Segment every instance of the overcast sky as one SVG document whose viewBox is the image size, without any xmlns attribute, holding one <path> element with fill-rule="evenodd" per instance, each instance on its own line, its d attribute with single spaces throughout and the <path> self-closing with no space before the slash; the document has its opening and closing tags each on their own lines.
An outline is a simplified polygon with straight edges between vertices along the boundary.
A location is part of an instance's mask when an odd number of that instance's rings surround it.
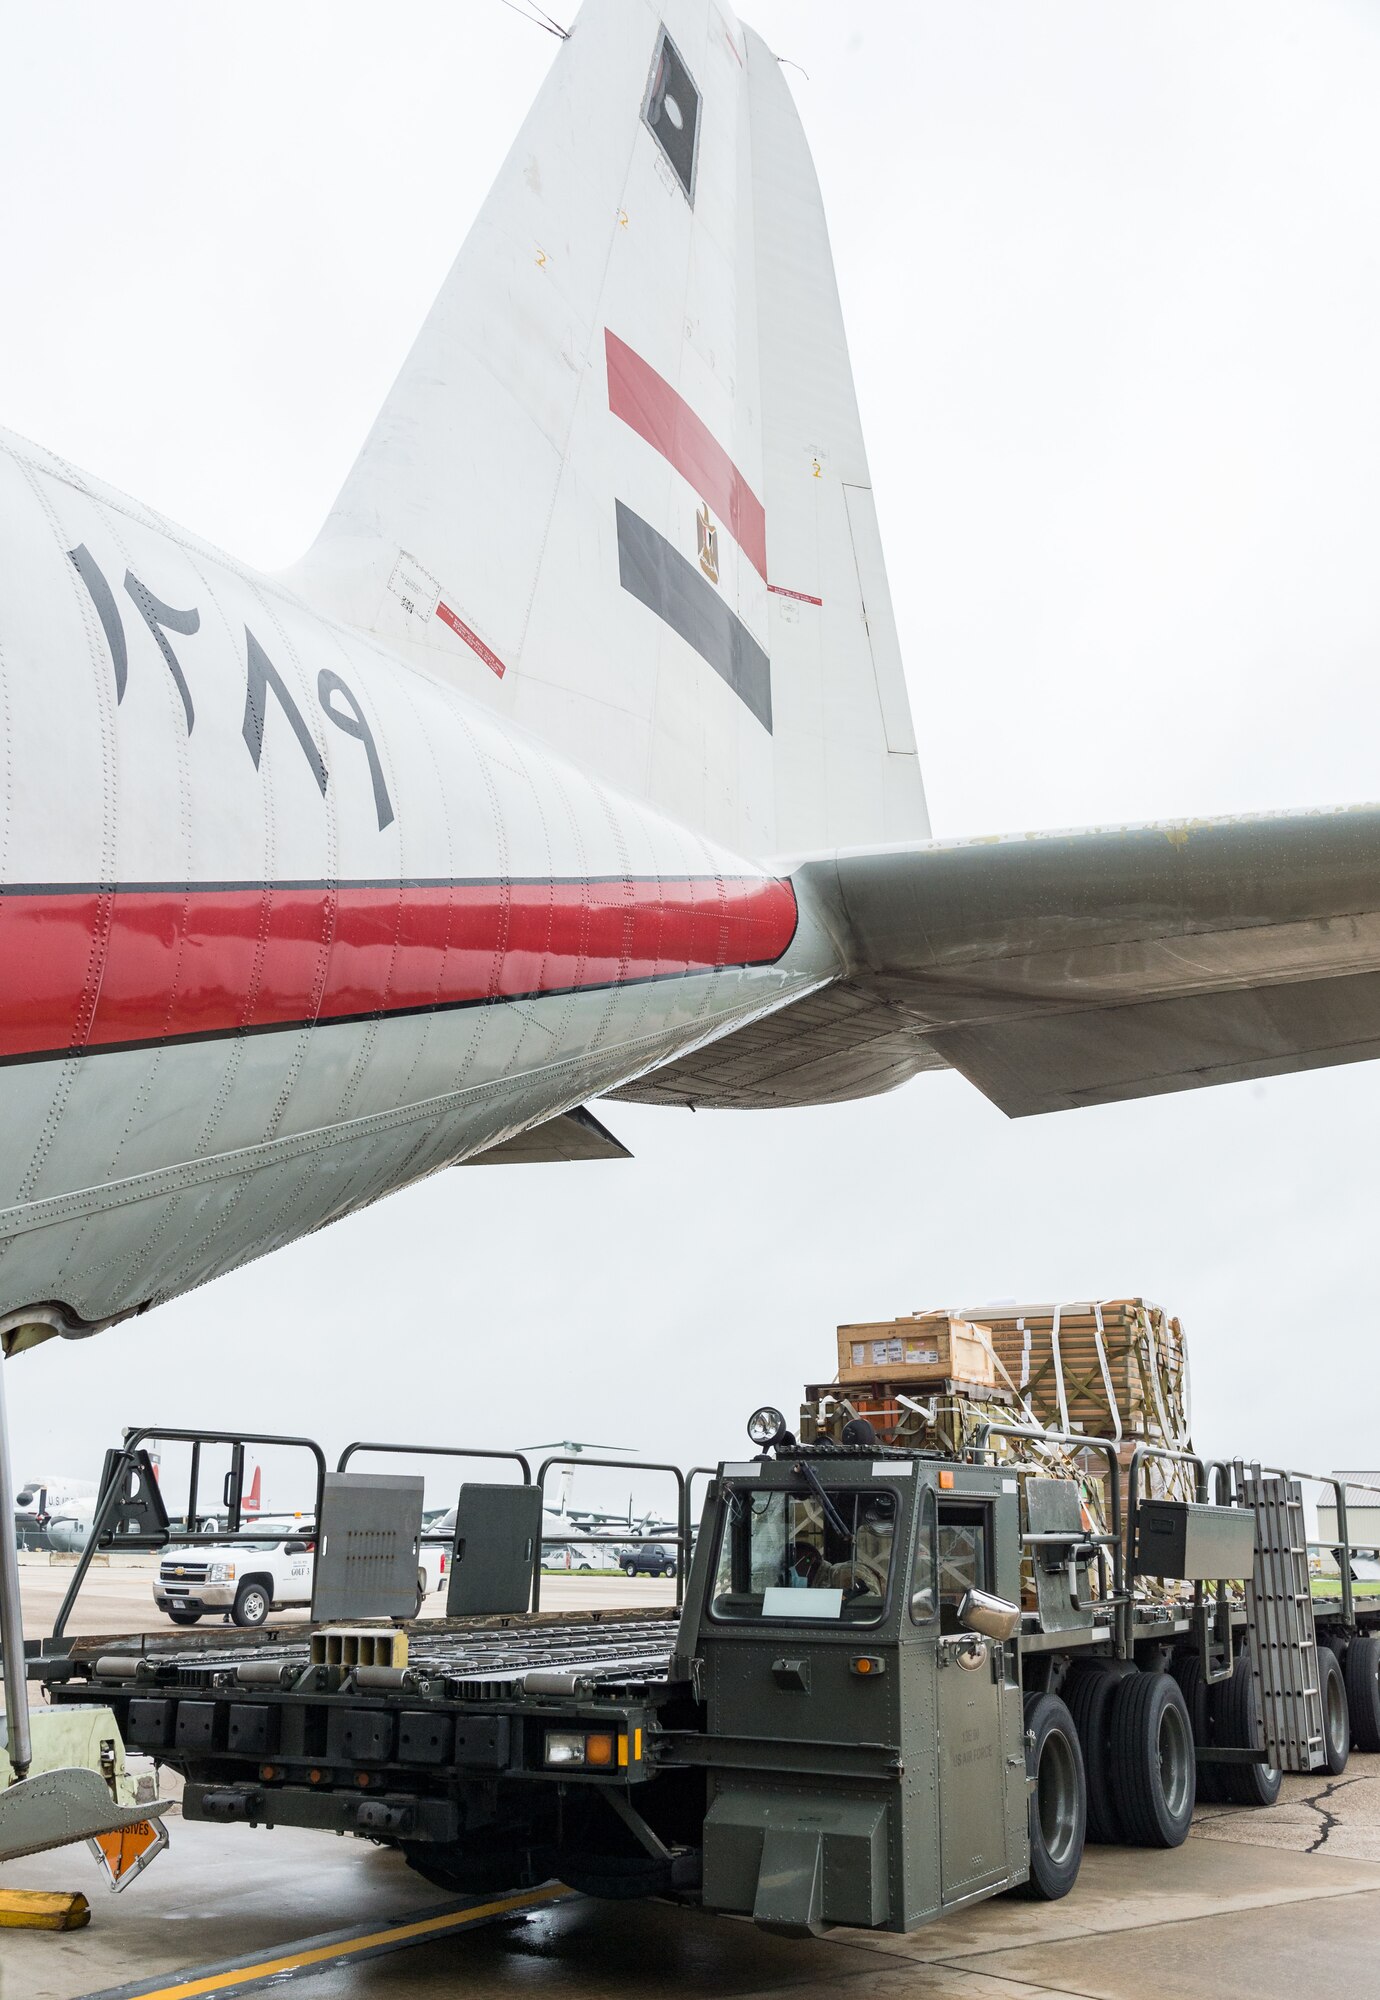
<svg viewBox="0 0 1380 2000">
<path fill-rule="evenodd" d="M 747 15 L 785 58 L 824 188 L 933 821 L 939 835 L 1351 801 L 1380 795 L 1380 13 L 1359 3 L 942 0 L 761 0 Z M 690 1463 L 738 1451 L 748 1410 L 832 1373 L 835 1323 L 978 1298 L 1148 1294 L 1183 1315 L 1192 1347 L 1198 1442 L 1215 1452 L 1351 1467 L 1377 1465 L 1375 1331 L 1380 1069 L 1372 1065 L 1011 1123 L 955 1075 L 923 1078 L 887 1099 L 811 1113 L 697 1115 L 613 1105 L 605 1115 L 637 1156 L 623 1165 L 454 1171 L 87 1345 L 52 1342 L 9 1369 L 19 1473 L 92 1473 L 122 1425 L 154 1419 L 313 1432 L 333 1450 L 360 1432 L 469 1443 L 584 1437 Z M 265 569 L 292 561 L 321 521 L 557 46 L 498 0 L 130 5 L 0 3 L 0 419 Z"/>
</svg>

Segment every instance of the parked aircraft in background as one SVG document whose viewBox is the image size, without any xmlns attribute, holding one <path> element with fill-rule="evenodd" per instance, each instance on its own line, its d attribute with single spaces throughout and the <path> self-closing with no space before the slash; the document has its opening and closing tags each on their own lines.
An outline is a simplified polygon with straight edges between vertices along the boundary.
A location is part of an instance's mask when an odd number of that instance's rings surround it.
<svg viewBox="0 0 1380 2000">
<path fill-rule="evenodd" d="M 614 1157 L 624 1150 L 582 1106 L 599 1095 L 678 1105 L 769 1107 L 841 1101 L 952 1066 L 1013 1116 L 1368 1058 L 1380 1051 L 1380 813 L 1373 809 L 952 842 L 931 839 L 819 187 L 777 59 L 716 0 L 587 0 L 316 543 L 288 575 L 260 576 L 21 438 L 0 450 L 0 667 L 7 829 L 0 900 L 0 1339 L 9 1350 L 110 1326 L 452 1163 Z"/>
<path fill-rule="evenodd" d="M 83 1495 L 69 1498 L 54 1508 L 47 1523 L 44 1545 L 58 1552 L 79 1553 L 90 1538 L 98 1497 L 93 1486 Z M 241 1519 L 247 1525 L 260 1522 L 284 1525 L 286 1532 L 304 1517 L 299 1515 L 266 1513 L 261 1507 L 261 1467 L 255 1466 L 251 1483 L 241 1502 Z M 210 1533 L 226 1527 L 229 1515 L 222 1509 L 211 1509 L 198 1513 L 196 1525 L 198 1532 Z"/>
<path fill-rule="evenodd" d="M 14 1526 L 20 1547 L 37 1548 L 54 1545 L 48 1539 L 54 1518 L 64 1518 L 75 1509 L 94 1506 L 95 1487 L 92 1482 L 68 1476 L 54 1476 L 22 1482 L 15 1495 Z"/>
</svg>

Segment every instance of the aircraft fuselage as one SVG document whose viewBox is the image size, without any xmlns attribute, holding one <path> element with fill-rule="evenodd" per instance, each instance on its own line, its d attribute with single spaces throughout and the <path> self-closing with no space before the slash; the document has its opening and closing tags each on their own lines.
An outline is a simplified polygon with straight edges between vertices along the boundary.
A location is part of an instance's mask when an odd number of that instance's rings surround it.
<svg viewBox="0 0 1380 2000">
<path fill-rule="evenodd" d="M 7 556 L 0 608 L 6 815 L 0 867 L 0 1052 L 7 1106 L 0 1152 L 0 1331 L 14 1332 L 37 1307 L 67 1331 L 102 1324 L 200 1281 L 600 1093 L 834 976 L 838 956 L 784 882 L 594 779 L 488 709 L 60 463 L 16 441 L 0 455 L 0 520 Z"/>
</svg>

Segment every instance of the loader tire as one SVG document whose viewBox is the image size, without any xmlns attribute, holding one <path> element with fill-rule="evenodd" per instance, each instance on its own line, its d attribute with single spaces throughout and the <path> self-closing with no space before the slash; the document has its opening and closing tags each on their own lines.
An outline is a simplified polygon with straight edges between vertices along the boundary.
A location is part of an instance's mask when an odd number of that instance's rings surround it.
<svg viewBox="0 0 1380 2000">
<path fill-rule="evenodd" d="M 1077 1729 L 1065 1703 L 1056 1696 L 1042 1693 L 1026 1696 L 1024 1707 L 1027 1773 L 1034 1779 L 1028 1803 L 1030 1875 L 1016 1892 L 1030 1900 L 1051 1901 L 1065 1897 L 1073 1887 L 1079 1873 L 1086 1831 L 1086 1782 Z"/>
<path fill-rule="evenodd" d="M 1261 1748 L 1264 1740 L 1257 1707 L 1249 1653 L 1245 1650 L 1238 1654 L 1230 1679 L 1212 1686 L 1208 1691 L 1214 1743 L 1222 1747 Z M 1215 1785 L 1223 1802 L 1262 1808 L 1276 1803 L 1282 1784 L 1282 1768 L 1266 1764 L 1215 1766 Z"/>
<path fill-rule="evenodd" d="M 1130 1845 L 1169 1848 L 1180 1846 L 1189 1832 L 1196 1792 L 1193 1728 L 1188 1709 L 1176 1680 L 1168 1673 L 1142 1672 L 1126 1677 L 1118 1686 L 1112 1709 L 1110 1735 L 1113 1795 L 1123 1838 Z"/>
<path fill-rule="evenodd" d="M 1192 1651 L 1176 1655 L 1171 1664 L 1170 1670 L 1182 1693 L 1189 1713 L 1195 1747 L 1210 1747 L 1213 1739 L 1208 1685 L 1203 1676 L 1200 1656 Z M 1222 1802 L 1221 1767 L 1206 1763 L 1196 1763 L 1196 1804 Z"/>
<path fill-rule="evenodd" d="M 1380 1636 L 1356 1635 L 1351 1640 L 1345 1655 L 1344 1672 L 1353 1746 L 1358 1750 L 1371 1752 L 1380 1751 Z"/>
<path fill-rule="evenodd" d="M 1084 1764 L 1086 1788 L 1086 1840 L 1093 1844 L 1115 1844 L 1122 1838 L 1111 1788 L 1110 1761 L 1110 1708 L 1119 1680 L 1110 1663 L 1087 1662 L 1075 1664 L 1064 1682 L 1062 1694 L 1076 1729 Z"/>
<path fill-rule="evenodd" d="M 1345 1769 L 1350 1752 L 1351 1730 L 1346 1686 L 1339 1660 L 1330 1647 L 1320 1645 L 1317 1649 L 1318 1675 L 1323 1714 L 1325 1768 L 1331 1776 L 1340 1775 Z"/>
</svg>

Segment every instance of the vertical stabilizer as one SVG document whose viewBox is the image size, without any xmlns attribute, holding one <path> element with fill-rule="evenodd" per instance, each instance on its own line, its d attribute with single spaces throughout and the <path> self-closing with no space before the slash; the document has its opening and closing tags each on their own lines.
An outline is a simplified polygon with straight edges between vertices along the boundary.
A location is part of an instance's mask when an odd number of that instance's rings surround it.
<svg viewBox="0 0 1380 2000">
<path fill-rule="evenodd" d="M 805 138 L 778 66 L 765 45 L 712 0 L 587 0 L 315 545 L 292 579 L 312 601 L 492 704 L 617 785 L 748 855 L 899 839 L 926 832 L 923 797 L 823 213 Z"/>
</svg>

